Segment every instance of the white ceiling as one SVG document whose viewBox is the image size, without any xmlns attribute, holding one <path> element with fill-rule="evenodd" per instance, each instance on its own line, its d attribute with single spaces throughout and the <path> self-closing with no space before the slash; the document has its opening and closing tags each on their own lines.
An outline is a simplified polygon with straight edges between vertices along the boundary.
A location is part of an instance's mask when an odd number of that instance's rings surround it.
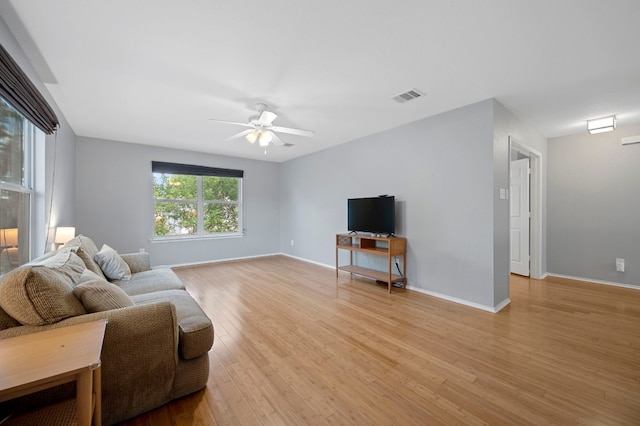
<svg viewBox="0 0 640 426">
<path fill-rule="evenodd" d="M 640 123 L 640 1 L 636 0 L 415 0 L 411 1 L 357 0 L 294 1 L 276 0 L 187 0 L 1 0 L 0 13 L 34 65 L 77 135 L 280 162 L 475 102 L 494 97 L 541 134 L 548 137 L 584 132 L 587 119 L 616 114 L 619 126 Z M 209 118 L 246 122 L 258 101 L 267 103 L 278 116 L 276 125 L 314 130 L 315 138 L 282 135 L 283 140 L 296 144 L 292 148 L 272 147 L 266 152 L 242 139 L 224 141 L 244 128 L 212 122 Z M 390 98 L 413 87 L 427 95 L 404 105 Z"/>
</svg>

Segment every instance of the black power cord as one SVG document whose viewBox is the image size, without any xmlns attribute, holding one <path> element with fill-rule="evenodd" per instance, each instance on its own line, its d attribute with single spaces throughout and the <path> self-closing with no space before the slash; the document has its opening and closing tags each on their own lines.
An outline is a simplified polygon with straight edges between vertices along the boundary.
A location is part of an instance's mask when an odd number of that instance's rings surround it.
<svg viewBox="0 0 640 426">
<path fill-rule="evenodd" d="M 404 286 L 403 281 L 401 280 L 393 283 L 391 284 L 395 287 L 399 288 L 403 288 Z M 394 257 L 394 261 L 399 274 L 400 275 L 402 276 L 403 274 L 399 266 L 399 264 L 396 257 L 395 259 Z"/>
<path fill-rule="evenodd" d="M 404 287 L 403 280 L 399 280 L 391 283 L 392 286 L 398 288 L 402 288 Z M 397 259 L 394 258 L 394 262 L 398 271 L 401 276 L 403 275 L 398 263 Z M 387 281 L 377 280 L 376 279 L 376 283 L 380 285 L 387 285 Z"/>
</svg>

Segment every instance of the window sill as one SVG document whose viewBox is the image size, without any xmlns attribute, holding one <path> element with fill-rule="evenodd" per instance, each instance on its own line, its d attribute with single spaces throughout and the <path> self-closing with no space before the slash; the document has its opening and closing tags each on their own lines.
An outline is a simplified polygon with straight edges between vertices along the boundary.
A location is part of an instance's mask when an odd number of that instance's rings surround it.
<svg viewBox="0 0 640 426">
<path fill-rule="evenodd" d="M 194 235 L 174 236 L 152 237 L 149 241 L 152 243 L 181 242 L 190 241 L 211 240 L 214 240 L 236 238 L 240 238 L 244 237 L 244 234 L 223 234 L 219 235 Z"/>
</svg>

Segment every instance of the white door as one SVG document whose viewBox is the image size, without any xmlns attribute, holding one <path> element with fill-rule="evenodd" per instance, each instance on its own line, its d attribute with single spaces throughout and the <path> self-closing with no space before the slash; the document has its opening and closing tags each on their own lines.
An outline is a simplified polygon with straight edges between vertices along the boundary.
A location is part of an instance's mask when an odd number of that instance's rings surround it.
<svg viewBox="0 0 640 426">
<path fill-rule="evenodd" d="M 529 261 L 530 257 L 529 244 L 530 211 L 529 204 L 529 158 L 512 161 L 510 169 L 510 230 L 511 252 L 511 272 L 517 274 L 526 276 L 530 276 L 530 266 Z"/>
</svg>

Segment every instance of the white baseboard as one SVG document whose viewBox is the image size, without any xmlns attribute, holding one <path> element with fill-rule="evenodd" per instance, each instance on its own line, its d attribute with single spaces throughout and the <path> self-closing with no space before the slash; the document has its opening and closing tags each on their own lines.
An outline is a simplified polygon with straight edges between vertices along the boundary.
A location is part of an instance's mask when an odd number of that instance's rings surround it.
<svg viewBox="0 0 640 426">
<path fill-rule="evenodd" d="M 500 312 L 503 309 L 510 304 L 510 298 L 507 298 L 500 303 L 494 307 L 494 313 Z"/>
<path fill-rule="evenodd" d="M 497 313 L 505 307 L 510 303 L 510 299 L 508 298 L 503 301 L 499 304 L 494 307 L 489 306 L 480 304 L 463 299 L 458 298 L 439 293 L 413 286 L 407 286 L 407 289 L 425 294 L 441 299 L 460 304 L 482 310 L 493 313 Z"/>
<path fill-rule="evenodd" d="M 252 259 L 265 257 L 276 256 L 282 253 L 272 253 L 270 254 L 263 254 L 259 255 L 229 258 L 202 261 L 178 264 L 164 265 L 154 265 L 154 267 L 167 266 L 172 268 L 175 267 L 183 267 L 203 265 L 207 264 L 216 263 L 227 262 L 231 261 Z"/>
<path fill-rule="evenodd" d="M 460 304 L 493 313 L 497 313 L 510 303 L 510 299 L 506 299 L 494 307 L 484 305 L 435 292 L 423 289 L 415 286 L 407 285 L 406 289 L 429 295 L 441 299 Z M 212 263 L 217 263 L 238 260 L 242 260 L 265 257 L 277 255 L 281 255 L 329 269 L 335 269 L 335 265 L 330 265 L 295 256 L 285 253 L 271 253 L 273 254 L 268 254 L 252 256 L 214 260 L 181 264 L 171 265 L 171 267 L 179 267 L 194 266 Z"/>
<path fill-rule="evenodd" d="M 497 313 L 510 303 L 510 299 L 508 298 L 501 302 L 501 303 L 494 307 L 483 305 L 439 293 L 426 290 L 415 286 L 407 285 L 406 289 L 429 295 L 435 297 L 452 302 L 460 304 L 493 313 Z M 294 256 L 286 253 L 279 253 L 285 256 L 295 259 L 331 269 L 335 269 L 335 265 L 329 265 Z"/>
<path fill-rule="evenodd" d="M 336 270 L 335 269 L 335 265 L 330 265 L 318 262 L 303 258 L 291 255 L 292 254 L 282 253 L 278 253 L 281 255 L 309 263 L 323 267 Z"/>
<path fill-rule="evenodd" d="M 618 287 L 627 288 L 638 290 L 640 290 L 640 285 L 635 285 L 606 281 L 574 276 L 560 274 L 550 273 L 546 273 L 544 277 L 554 277 L 573 280 L 586 282 L 591 283 L 600 284 Z"/>
</svg>

